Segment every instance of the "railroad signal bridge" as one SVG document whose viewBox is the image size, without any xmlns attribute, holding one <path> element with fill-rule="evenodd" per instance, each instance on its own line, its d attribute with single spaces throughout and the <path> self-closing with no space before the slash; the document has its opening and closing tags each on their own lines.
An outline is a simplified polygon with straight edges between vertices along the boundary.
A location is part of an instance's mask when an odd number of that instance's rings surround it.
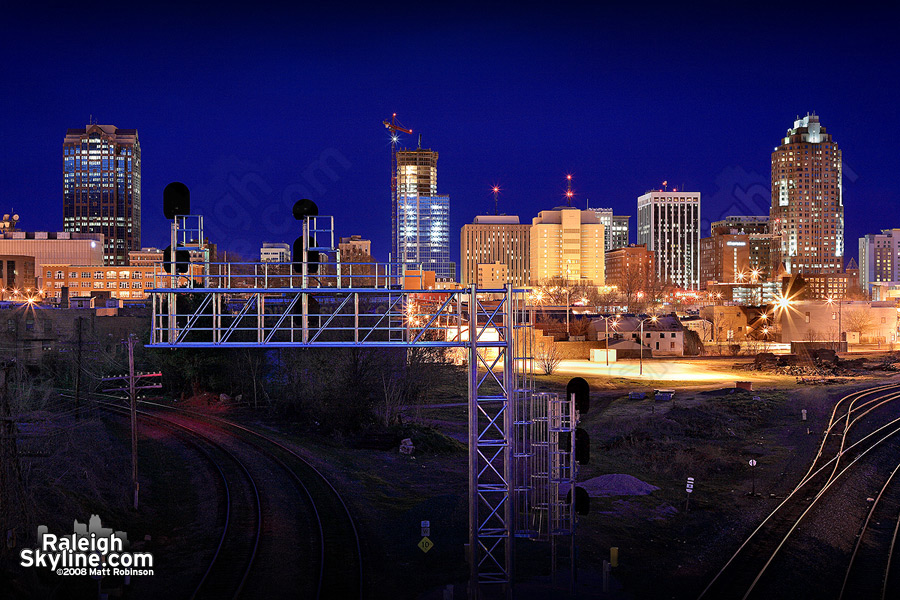
<svg viewBox="0 0 900 600">
<path fill-rule="evenodd" d="M 574 500 L 573 487 L 576 468 L 573 449 L 565 448 L 559 439 L 574 440 L 574 403 L 553 394 L 535 394 L 533 385 L 534 339 L 526 291 L 507 286 L 501 289 L 423 289 L 421 276 L 406 277 L 399 264 L 343 263 L 334 241 L 332 217 L 306 213 L 298 216 L 302 230 L 294 249 L 294 263 L 205 263 L 200 277 L 180 274 L 174 264 L 159 272 L 152 295 L 151 348 L 455 348 L 467 365 L 468 387 L 469 540 L 470 584 L 512 584 L 514 538 L 550 540 L 574 534 Z M 175 262 L 178 250 L 194 249 L 198 240 L 203 240 L 202 216 L 178 215 L 173 218 L 171 260 Z"/>
</svg>

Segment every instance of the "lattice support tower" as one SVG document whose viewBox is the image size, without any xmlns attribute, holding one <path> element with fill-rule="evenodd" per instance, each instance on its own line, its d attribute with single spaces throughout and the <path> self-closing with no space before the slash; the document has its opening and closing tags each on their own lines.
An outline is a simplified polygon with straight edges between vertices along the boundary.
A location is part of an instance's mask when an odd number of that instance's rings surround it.
<svg viewBox="0 0 900 600">
<path fill-rule="evenodd" d="M 286 270 L 272 264 L 207 264 L 201 287 L 179 287 L 180 279 L 160 272 L 152 297 L 151 348 L 316 348 L 412 348 L 423 347 L 464 349 L 467 358 L 469 423 L 469 546 L 472 586 L 512 584 L 514 537 L 535 537 L 541 526 L 522 514 L 533 515 L 532 471 L 534 462 L 533 424 L 531 333 L 525 291 L 512 288 L 481 290 L 475 288 L 442 290 L 402 289 L 403 273 L 396 266 L 362 265 L 341 264 L 330 233 L 331 217 L 304 218 L 304 240 L 315 240 L 304 249 L 325 255 L 315 275 L 305 260 Z"/>
</svg>

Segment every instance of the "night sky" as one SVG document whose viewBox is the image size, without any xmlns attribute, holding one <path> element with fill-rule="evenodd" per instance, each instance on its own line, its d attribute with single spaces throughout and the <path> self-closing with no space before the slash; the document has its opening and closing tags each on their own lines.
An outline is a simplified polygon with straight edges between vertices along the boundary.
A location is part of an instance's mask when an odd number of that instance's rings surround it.
<svg viewBox="0 0 900 600">
<path fill-rule="evenodd" d="M 163 186 L 177 179 L 191 187 L 194 212 L 205 214 L 208 236 L 226 250 L 253 257 L 262 241 L 293 241 L 298 232 L 289 207 L 301 196 L 314 199 L 322 214 L 335 215 L 337 234 L 369 237 L 377 259 L 387 260 L 390 231 L 390 143 L 382 121 L 393 113 L 417 135 L 403 137 L 410 148 L 422 132 L 424 147 L 438 150 L 438 191 L 451 197 L 451 259 L 459 261 L 459 229 L 476 215 L 493 212 L 492 184 L 502 186 L 500 209 L 525 221 L 563 202 L 566 173 L 573 173 L 577 205 L 610 206 L 619 214 L 632 215 L 631 240 L 636 241 L 636 197 L 662 183 L 702 193 L 703 236 L 710 222 L 730 214 L 769 214 L 770 154 L 797 116 L 814 110 L 843 151 L 847 257 L 856 256 L 858 236 L 900 225 L 898 214 L 900 56 L 895 39 L 896 16 L 856 3 L 839 9 L 760 5 L 633 5 L 623 8 L 545 3 L 545 13 L 484 3 L 454 5 L 453 10 L 396 3 L 359 9 L 267 8 L 263 3 L 182 7 L 160 4 L 144 13 L 122 2 L 103 8 L 74 2 L 57 9 L 4 9 L 0 165 L 0 213 L 15 209 L 25 230 L 62 229 L 62 142 L 67 128 L 85 126 L 91 116 L 99 123 L 138 129 L 142 148 L 143 246 L 165 246 L 169 235 L 161 204 Z"/>
</svg>

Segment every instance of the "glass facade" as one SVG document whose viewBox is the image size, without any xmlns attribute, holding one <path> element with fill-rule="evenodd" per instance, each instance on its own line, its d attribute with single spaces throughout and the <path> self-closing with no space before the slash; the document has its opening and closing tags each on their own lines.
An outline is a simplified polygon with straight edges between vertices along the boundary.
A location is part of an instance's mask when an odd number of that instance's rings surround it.
<svg viewBox="0 0 900 600">
<path fill-rule="evenodd" d="M 449 232 L 449 195 L 437 195 L 437 152 L 421 148 L 414 150 L 401 150 L 396 153 L 397 177 L 397 194 L 396 211 L 393 216 L 393 231 L 397 232 L 393 244 L 395 261 L 401 263 L 404 269 L 412 270 L 421 269 L 435 272 L 437 278 L 455 279 L 455 266 L 450 259 Z"/>
<path fill-rule="evenodd" d="M 82 129 L 69 129 L 64 141 L 63 163 L 64 213 L 64 231 L 82 233 L 99 233 L 104 235 L 104 261 L 109 264 L 127 264 L 127 252 L 141 248 L 141 154 L 137 131 L 121 129 L 112 126 L 91 124 Z"/>
<path fill-rule="evenodd" d="M 398 262 L 402 263 L 405 269 L 415 270 L 420 268 L 435 272 L 437 278 L 453 278 L 455 274 L 454 266 L 450 260 L 449 231 L 449 196 L 444 195 L 426 196 L 413 196 L 399 195 L 398 200 Z"/>
</svg>

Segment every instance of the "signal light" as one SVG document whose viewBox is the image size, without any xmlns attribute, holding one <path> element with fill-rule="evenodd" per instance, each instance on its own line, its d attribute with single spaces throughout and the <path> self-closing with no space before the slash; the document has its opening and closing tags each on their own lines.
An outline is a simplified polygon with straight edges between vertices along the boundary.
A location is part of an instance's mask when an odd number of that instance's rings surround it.
<svg viewBox="0 0 900 600">
<path fill-rule="evenodd" d="M 297 257 L 304 257 L 303 237 L 301 236 L 294 241 L 292 248 L 292 254 L 295 260 L 292 267 L 294 272 L 298 274 L 302 273 L 302 263 L 295 261 Z M 307 264 L 307 274 L 317 274 L 318 272 L 320 257 L 318 251 L 311 250 L 307 250 L 305 257 Z M 308 247 L 314 247 L 316 242 L 314 237 L 308 237 Z"/>
<path fill-rule="evenodd" d="M 311 293 L 307 298 L 307 314 L 311 316 L 316 316 L 320 315 L 320 303 Z M 302 316 L 303 312 L 302 309 L 302 305 L 299 300 L 295 305 L 290 315 L 297 317 Z"/>
<path fill-rule="evenodd" d="M 175 257 L 175 272 L 181 274 L 186 273 L 188 270 L 190 259 L 190 254 L 188 250 L 176 250 Z M 163 251 L 163 267 L 167 274 L 172 274 L 172 257 L 171 244 Z"/>
<path fill-rule="evenodd" d="M 292 209 L 293 216 L 297 220 L 302 220 L 306 217 L 318 215 L 318 207 L 312 200 L 306 199 L 299 199 L 294 205 Z"/>
<path fill-rule="evenodd" d="M 176 215 L 186 215 L 190 214 L 190 192 L 187 186 L 180 182 L 171 182 L 164 188 L 163 195 L 163 209 L 165 218 L 170 220 L 174 219 Z"/>
<path fill-rule="evenodd" d="M 590 511 L 590 497 L 585 489 L 576 485 L 574 488 L 575 492 L 575 504 L 574 509 L 576 514 L 583 516 L 588 515 Z M 567 491 L 566 502 L 570 503 L 572 499 L 572 490 Z"/>
<path fill-rule="evenodd" d="M 590 436 L 583 428 L 575 428 L 575 448 L 574 452 L 576 462 L 582 465 L 587 465 L 590 461 Z"/>
<path fill-rule="evenodd" d="M 566 391 L 567 398 L 571 399 L 574 393 L 575 408 L 579 413 L 583 415 L 588 413 L 590 406 L 590 386 L 584 378 L 576 377 L 567 382 Z"/>
</svg>

